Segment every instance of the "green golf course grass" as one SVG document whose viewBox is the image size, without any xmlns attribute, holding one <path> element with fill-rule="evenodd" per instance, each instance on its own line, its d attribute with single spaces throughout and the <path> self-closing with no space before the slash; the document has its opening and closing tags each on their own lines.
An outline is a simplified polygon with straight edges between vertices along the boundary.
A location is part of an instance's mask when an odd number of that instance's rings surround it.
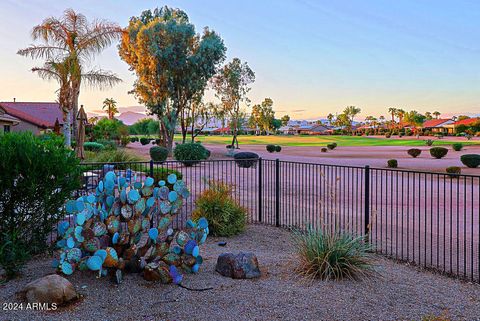
<svg viewBox="0 0 480 321">
<path fill-rule="evenodd" d="M 329 143 L 335 142 L 340 146 L 425 146 L 425 140 L 413 138 L 412 139 L 384 138 L 373 137 L 339 136 L 334 135 L 330 136 L 257 136 L 243 135 L 238 137 L 239 144 L 252 145 L 260 145 L 273 144 L 287 146 L 324 146 Z M 207 144 L 219 144 L 226 145 L 230 144 L 232 140 L 232 136 L 197 136 L 195 140 Z M 449 145 L 457 141 L 449 141 L 448 138 L 441 139 L 431 138 L 434 142 L 434 146 L 443 145 Z M 480 144 L 480 141 L 466 141 L 460 141 L 465 145 L 475 145 Z M 180 141 L 181 137 L 176 135 L 176 141 Z"/>
</svg>

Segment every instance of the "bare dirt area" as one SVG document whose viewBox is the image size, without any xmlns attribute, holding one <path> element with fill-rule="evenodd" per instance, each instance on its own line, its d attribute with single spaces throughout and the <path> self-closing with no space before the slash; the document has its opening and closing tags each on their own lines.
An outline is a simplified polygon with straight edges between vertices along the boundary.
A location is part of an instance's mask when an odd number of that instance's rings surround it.
<svg viewBox="0 0 480 321">
<path fill-rule="evenodd" d="M 78 272 L 68 278 L 74 285 L 83 298 L 74 304 L 55 311 L 2 311 L 2 320 L 239 320 L 419 320 L 427 316 L 443 316 L 454 319 L 473 320 L 480 316 L 480 286 L 434 274 L 378 257 L 376 263 L 377 277 L 360 281 L 315 281 L 309 284 L 291 272 L 295 259 L 290 233 L 283 229 L 259 225 L 249 225 L 245 233 L 239 236 L 227 239 L 210 238 L 202 249 L 204 264 L 197 275 L 186 275 L 183 285 L 193 288 L 214 288 L 203 292 L 190 291 L 174 285 L 165 285 L 144 281 L 140 275 L 127 275 L 123 283 L 117 286 L 106 278 L 96 279 L 92 273 Z M 262 278 L 254 280 L 235 280 L 223 277 L 214 270 L 216 259 L 221 252 L 237 252 L 242 250 L 255 252 L 259 260 Z M 0 286 L 0 302 L 18 302 L 15 292 L 34 279 L 52 273 L 50 258 L 37 258 L 29 263 L 24 272 L 24 276 Z M 221 247 L 216 244 L 221 240 L 227 240 L 227 247 Z"/>
</svg>

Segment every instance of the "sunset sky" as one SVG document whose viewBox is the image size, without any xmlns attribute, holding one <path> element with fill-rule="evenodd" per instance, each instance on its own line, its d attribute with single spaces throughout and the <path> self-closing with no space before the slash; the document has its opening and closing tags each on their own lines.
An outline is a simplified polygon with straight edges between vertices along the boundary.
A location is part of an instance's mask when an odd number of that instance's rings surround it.
<svg viewBox="0 0 480 321">
<path fill-rule="evenodd" d="M 247 61 L 257 76 L 250 95 L 253 104 L 272 97 L 278 117 L 286 113 L 295 119 L 323 117 L 329 113 L 340 112 L 346 105 L 354 105 L 363 109 L 360 117 L 386 115 L 388 107 L 415 109 L 421 112 L 438 110 L 446 116 L 462 113 L 480 113 L 480 1 L 360 0 L 317 1 L 299 0 L 266 1 L 252 0 L 233 1 L 217 0 L 150 1 L 88 0 L 76 1 L 2 0 L 0 6 L 1 17 L 0 22 L 0 101 L 10 101 L 15 97 L 20 101 L 55 101 L 56 84 L 42 80 L 30 72 L 30 68 L 43 63 L 16 55 L 17 50 L 32 43 L 30 29 L 48 16 L 60 16 L 65 8 L 71 8 L 86 15 L 88 19 L 103 18 L 126 26 L 131 16 L 140 14 L 142 10 L 154 8 L 165 4 L 185 10 L 199 32 L 205 25 L 220 33 L 226 44 L 228 60 L 234 57 Z M 113 97 L 122 107 L 138 105 L 134 97 L 126 93 L 131 89 L 134 78 L 127 66 L 118 56 L 116 47 L 111 47 L 94 61 L 92 65 L 116 72 L 125 82 L 112 89 L 104 91 L 84 89 L 79 100 L 90 111 L 100 110 L 103 99 Z"/>
</svg>

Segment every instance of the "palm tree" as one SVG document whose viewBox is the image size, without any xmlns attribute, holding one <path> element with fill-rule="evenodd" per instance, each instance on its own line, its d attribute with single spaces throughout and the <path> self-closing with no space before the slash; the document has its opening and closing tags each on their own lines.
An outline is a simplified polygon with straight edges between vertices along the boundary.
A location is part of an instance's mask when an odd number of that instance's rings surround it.
<svg viewBox="0 0 480 321">
<path fill-rule="evenodd" d="M 329 124 L 331 127 L 332 123 L 333 119 L 334 119 L 334 115 L 331 113 L 330 112 L 327 116 L 328 122 L 329 120 Z"/>
<path fill-rule="evenodd" d="M 49 80 L 54 80 L 58 82 L 60 88 L 57 91 L 58 102 L 63 115 L 63 132 L 65 139 L 65 146 L 71 146 L 71 128 L 70 128 L 72 116 L 71 109 L 71 98 L 72 94 L 71 85 L 71 77 L 70 70 L 72 61 L 68 59 L 62 62 L 48 61 L 41 67 L 32 68 L 32 72 L 37 73 L 42 79 Z"/>
<path fill-rule="evenodd" d="M 395 124 L 395 116 L 397 113 L 397 108 L 391 107 L 388 110 L 388 111 L 391 115 L 391 122 L 393 128 Z"/>
<path fill-rule="evenodd" d="M 432 118 L 432 113 L 430 112 L 426 112 L 425 114 L 426 120 L 431 120 Z"/>
<path fill-rule="evenodd" d="M 439 116 L 442 114 L 440 112 L 436 111 L 435 110 L 432 114 L 437 118 L 435 119 L 439 119 Z"/>
<path fill-rule="evenodd" d="M 117 104 L 117 102 L 112 98 L 107 98 L 103 101 L 103 105 L 102 109 L 106 109 L 108 116 L 109 119 L 113 119 L 115 115 L 116 114 L 118 113 Z"/>
<path fill-rule="evenodd" d="M 353 125 L 354 117 L 360 113 L 361 111 L 361 109 L 354 106 L 347 106 L 343 112 L 345 115 L 349 120 L 350 126 L 352 130 L 352 135 L 353 133 Z"/>
<path fill-rule="evenodd" d="M 94 56 L 102 51 L 121 38 L 122 30 L 117 24 L 102 20 L 95 20 L 90 24 L 84 15 L 77 13 L 71 9 L 67 9 L 61 18 L 51 17 L 47 18 L 40 24 L 34 27 L 32 31 L 32 36 L 33 40 L 39 40 L 41 43 L 19 50 L 18 54 L 36 59 L 46 59 L 46 61 L 53 61 L 60 62 L 70 60 L 68 64 L 69 68 L 71 93 L 70 107 L 76 116 L 78 109 L 78 100 L 80 93 L 80 89 L 82 82 L 94 87 L 101 89 L 115 85 L 121 81 L 116 75 L 110 72 L 99 69 L 93 69 L 87 72 L 84 71 L 88 63 L 93 60 Z M 76 122 L 74 122 L 74 131 L 76 135 Z"/>
<path fill-rule="evenodd" d="M 401 128 L 403 125 L 403 119 L 405 115 L 405 111 L 402 109 L 397 109 L 396 112 L 396 114 L 399 120 L 399 127 Z"/>
</svg>

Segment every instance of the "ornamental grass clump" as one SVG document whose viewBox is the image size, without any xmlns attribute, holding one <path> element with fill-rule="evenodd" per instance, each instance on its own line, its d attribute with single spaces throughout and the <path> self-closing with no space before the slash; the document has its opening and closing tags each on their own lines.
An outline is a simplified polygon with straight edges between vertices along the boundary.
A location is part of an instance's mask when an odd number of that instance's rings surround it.
<svg viewBox="0 0 480 321">
<path fill-rule="evenodd" d="M 233 196 L 234 190 L 234 186 L 220 181 L 210 180 L 208 183 L 209 188 L 202 193 L 195 202 L 196 207 L 192 214 L 192 219 L 195 221 L 203 217 L 207 219 L 209 223 L 209 231 L 211 235 L 216 236 L 230 237 L 238 234 L 244 231 L 246 222 L 247 210 L 239 204 L 237 200 Z"/>
<path fill-rule="evenodd" d="M 316 279 L 325 280 L 340 280 L 344 279 L 357 280 L 365 277 L 369 277 L 375 274 L 371 246 L 365 242 L 363 237 L 353 237 L 347 233 L 324 231 L 322 229 L 309 226 L 306 231 L 295 230 L 293 234 L 295 248 L 298 258 L 296 262 L 296 272 L 305 277 L 312 280 Z"/>
</svg>

